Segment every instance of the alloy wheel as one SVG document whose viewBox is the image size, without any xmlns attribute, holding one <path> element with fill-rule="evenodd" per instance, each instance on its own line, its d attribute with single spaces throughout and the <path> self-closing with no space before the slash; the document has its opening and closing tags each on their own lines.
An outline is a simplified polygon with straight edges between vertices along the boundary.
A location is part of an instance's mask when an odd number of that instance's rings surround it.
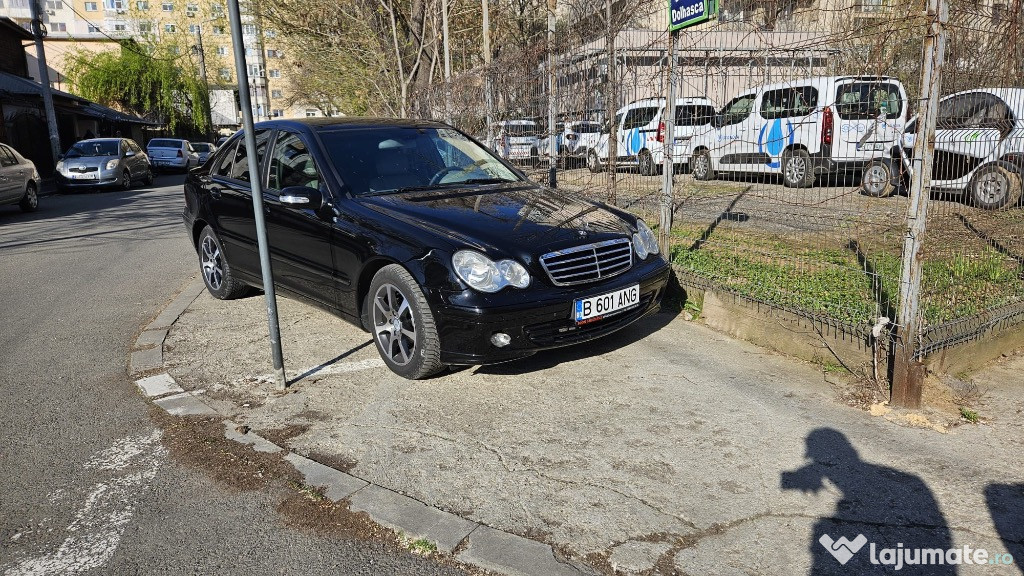
<svg viewBox="0 0 1024 576">
<path fill-rule="evenodd" d="M 802 157 L 794 155 L 788 158 L 785 167 L 785 178 L 792 183 L 798 183 L 803 181 L 806 173 L 806 163 Z"/>
<path fill-rule="evenodd" d="M 709 160 L 706 154 L 697 154 L 694 158 L 693 174 L 698 179 L 702 179 L 706 177 L 710 168 L 709 165 Z"/>
<path fill-rule="evenodd" d="M 394 364 L 404 366 L 412 360 L 417 349 L 417 331 L 412 308 L 408 300 L 398 287 L 392 284 L 382 284 L 373 297 L 372 317 L 375 336 L 381 349 Z"/>
<path fill-rule="evenodd" d="M 1007 193 L 1008 184 L 1002 176 L 995 172 L 990 172 L 981 176 L 976 185 L 976 198 L 981 201 L 988 204 L 995 204 L 1001 202 Z"/>
<path fill-rule="evenodd" d="M 890 178 L 886 169 L 882 166 L 878 164 L 873 164 L 864 172 L 863 179 L 863 186 L 866 192 L 872 196 L 882 196 Z"/>
<path fill-rule="evenodd" d="M 38 195 L 35 188 L 33 186 L 29 186 L 26 193 L 25 198 L 27 206 L 29 210 L 35 210 L 38 206 Z"/>
<path fill-rule="evenodd" d="M 215 290 L 219 290 L 222 285 L 224 275 L 222 258 L 219 246 L 211 236 L 205 236 L 202 241 L 201 252 L 202 250 L 201 263 L 202 272 L 209 286 Z"/>
</svg>

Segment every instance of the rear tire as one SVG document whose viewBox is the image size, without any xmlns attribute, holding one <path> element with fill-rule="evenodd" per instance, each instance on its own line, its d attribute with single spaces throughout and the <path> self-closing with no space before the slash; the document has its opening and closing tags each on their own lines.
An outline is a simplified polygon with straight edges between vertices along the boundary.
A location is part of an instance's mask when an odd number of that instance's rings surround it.
<svg viewBox="0 0 1024 576">
<path fill-rule="evenodd" d="M 863 193 L 868 196 L 879 198 L 883 198 L 891 196 L 895 191 L 896 187 L 893 183 L 893 177 L 890 163 L 881 159 L 875 159 L 870 161 L 863 171 L 861 186 Z"/>
<path fill-rule="evenodd" d="M 715 175 L 712 167 L 711 158 L 709 152 L 704 149 L 693 154 L 690 161 L 690 170 L 695 180 L 704 181 L 708 181 L 714 179 Z"/>
<path fill-rule="evenodd" d="M 638 158 L 638 168 L 641 175 L 648 176 L 655 175 L 656 170 L 651 153 L 645 149 L 640 151 Z"/>
<path fill-rule="evenodd" d="M 794 149 L 784 153 L 781 160 L 783 175 L 783 182 L 786 187 L 805 188 L 812 186 L 815 180 L 815 176 L 813 172 L 809 153 L 805 150 L 801 149 Z"/>
<path fill-rule="evenodd" d="M 35 212 L 38 208 L 38 194 L 34 183 L 31 182 L 27 184 L 25 193 L 19 203 L 19 206 L 23 212 Z"/>
<path fill-rule="evenodd" d="M 440 359 L 440 341 L 432 313 L 418 284 L 408 271 L 399 265 L 393 264 L 384 267 L 376 273 L 370 285 L 368 301 L 371 333 L 378 351 L 388 368 L 400 376 L 412 380 L 425 378 L 440 372 L 445 368 Z"/>
<path fill-rule="evenodd" d="M 211 295 L 218 299 L 227 300 L 239 298 L 247 294 L 249 290 L 248 286 L 235 278 L 228 263 L 221 244 L 211 227 L 207 226 L 203 230 L 200 236 L 197 247 L 202 275 L 207 288 Z"/>
<path fill-rule="evenodd" d="M 596 151 L 591 150 L 587 156 L 587 167 L 591 173 L 598 173 L 603 171 L 604 169 L 597 155 Z"/>
<path fill-rule="evenodd" d="M 151 168 L 147 170 L 146 176 L 143 182 L 147 186 L 151 186 L 154 181 L 154 174 Z"/>
<path fill-rule="evenodd" d="M 978 207 L 989 210 L 1013 207 L 1020 202 L 1022 194 L 1022 185 L 1020 175 L 1004 167 L 996 165 L 990 165 L 979 170 L 972 179 L 969 188 L 972 200 Z"/>
</svg>

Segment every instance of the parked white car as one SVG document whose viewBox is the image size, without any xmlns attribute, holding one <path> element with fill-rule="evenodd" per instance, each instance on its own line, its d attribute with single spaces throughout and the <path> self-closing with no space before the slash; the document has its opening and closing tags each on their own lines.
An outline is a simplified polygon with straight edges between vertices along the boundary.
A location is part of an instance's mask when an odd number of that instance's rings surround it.
<svg viewBox="0 0 1024 576">
<path fill-rule="evenodd" d="M 652 175 L 661 170 L 664 163 L 665 122 L 663 117 L 665 98 L 655 98 L 635 101 L 618 110 L 614 120 L 616 124 L 617 166 L 636 166 L 642 175 Z M 673 147 L 673 160 L 676 165 L 686 164 L 689 158 L 688 142 L 696 134 L 705 132 L 714 114 L 714 107 L 709 99 L 702 97 L 676 99 Z M 587 155 L 588 168 L 593 172 L 603 171 L 608 163 L 609 149 L 609 130 L 604 130 L 597 144 Z"/>
<path fill-rule="evenodd" d="M 200 165 L 199 153 L 194 149 L 188 140 L 168 138 L 154 138 L 147 143 L 147 153 L 154 170 L 167 170 L 174 169 L 186 172 L 193 167 Z"/>
<path fill-rule="evenodd" d="M 847 76 L 843 77 L 815 77 L 761 86 L 742 93 L 729 101 L 715 118 L 708 130 L 690 140 L 690 168 L 695 179 L 702 180 L 714 179 L 716 173 L 780 174 L 786 187 L 810 187 L 818 175 L 839 173 L 849 170 L 860 171 L 873 159 L 883 154 L 903 130 L 907 115 L 906 90 L 896 78 Z"/>
<path fill-rule="evenodd" d="M 1022 178 L 1024 174 L 1024 88 L 979 88 L 944 97 L 939 101 L 931 184 L 932 188 L 967 195 L 974 204 L 986 210 L 1016 206 L 1022 198 Z M 898 146 L 893 147 L 889 156 L 872 162 L 864 172 L 862 186 L 866 194 L 878 197 L 890 196 L 899 187 L 909 186 L 913 173 L 912 159 L 918 121 L 914 118 L 908 123 Z"/>
<path fill-rule="evenodd" d="M 539 129 L 537 123 L 531 120 L 509 120 L 496 123 L 494 127 L 496 152 L 501 158 L 515 162 L 525 162 L 534 167 L 539 161 Z"/>
<path fill-rule="evenodd" d="M 555 135 L 555 144 L 558 161 L 563 166 L 567 166 L 571 163 L 581 163 L 585 161 L 588 153 L 598 142 L 600 138 L 601 128 L 599 122 L 587 121 L 556 122 Z M 546 134 L 539 142 L 540 154 L 547 159 L 549 153 L 549 138 Z"/>
</svg>

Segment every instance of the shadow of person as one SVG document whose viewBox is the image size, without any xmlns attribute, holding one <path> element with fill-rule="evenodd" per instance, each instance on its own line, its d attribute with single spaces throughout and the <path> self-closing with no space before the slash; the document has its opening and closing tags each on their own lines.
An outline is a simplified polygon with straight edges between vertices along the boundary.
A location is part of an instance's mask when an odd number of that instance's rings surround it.
<svg viewBox="0 0 1024 576">
<path fill-rule="evenodd" d="M 996 529 L 1009 554 L 1013 557 L 1012 563 L 1024 574 L 1024 483 L 1019 484 L 989 484 L 984 491 L 987 506 Z"/>
<path fill-rule="evenodd" d="M 935 499 L 927 485 L 917 476 L 888 467 L 864 462 L 842 432 L 829 428 L 818 428 L 806 437 L 806 457 L 812 461 L 798 470 L 782 472 L 781 489 L 816 493 L 824 488 L 827 479 L 841 494 L 833 516 L 821 518 L 815 523 L 809 546 L 812 558 L 811 575 L 870 574 L 926 574 L 932 576 L 956 574 L 956 566 L 948 564 L 947 551 L 953 547 L 949 529 Z"/>
</svg>

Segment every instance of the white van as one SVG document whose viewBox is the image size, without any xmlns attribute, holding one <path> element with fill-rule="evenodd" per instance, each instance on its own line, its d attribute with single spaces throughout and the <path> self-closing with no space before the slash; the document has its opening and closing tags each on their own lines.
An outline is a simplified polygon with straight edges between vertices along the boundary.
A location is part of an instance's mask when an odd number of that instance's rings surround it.
<svg viewBox="0 0 1024 576">
<path fill-rule="evenodd" d="M 515 162 L 525 162 L 532 166 L 536 166 L 539 161 L 539 134 L 540 130 L 536 122 L 524 119 L 503 121 L 495 123 L 495 145 L 496 151 L 501 158 Z"/>
<path fill-rule="evenodd" d="M 711 180 L 716 173 L 731 172 L 767 174 L 782 174 L 784 185 L 790 187 L 810 187 L 819 175 L 851 170 L 860 171 L 871 160 L 884 154 L 907 122 L 907 93 L 898 79 L 887 77 L 846 76 L 842 77 L 815 77 L 761 86 L 741 94 L 729 101 L 715 118 L 708 130 L 690 140 L 690 168 L 695 179 Z"/>
<path fill-rule="evenodd" d="M 664 147 L 665 127 L 662 116 L 665 105 L 665 98 L 655 98 L 635 101 L 617 111 L 614 120 L 617 126 L 617 166 L 636 166 L 641 174 L 652 175 L 661 169 L 664 161 Z M 675 164 L 685 164 L 689 158 L 688 142 L 694 134 L 706 131 L 714 114 L 714 107 L 709 99 L 702 97 L 676 99 L 673 157 Z M 596 146 L 588 153 L 587 160 L 588 168 L 593 172 L 603 171 L 607 164 L 609 152 L 609 131 L 604 129 Z"/>
</svg>

